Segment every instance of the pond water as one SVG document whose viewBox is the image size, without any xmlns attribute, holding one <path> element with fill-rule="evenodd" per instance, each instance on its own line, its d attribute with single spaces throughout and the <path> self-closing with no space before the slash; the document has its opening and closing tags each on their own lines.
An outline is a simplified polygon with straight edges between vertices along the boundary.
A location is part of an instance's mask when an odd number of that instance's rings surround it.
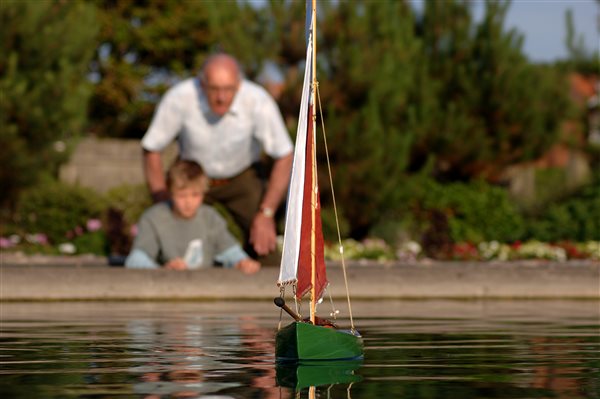
<svg viewBox="0 0 600 399">
<path fill-rule="evenodd" d="M 270 302 L 170 302 L 148 303 L 126 302 L 2 303 L 0 310 L 0 397 L 5 398 L 227 398 L 428 398 L 600 398 L 600 303 L 593 301 L 378 301 L 353 303 L 355 324 L 364 337 L 365 359 L 359 363 L 277 368 L 274 359 L 274 336 L 279 320 L 279 312 Z M 282 322 L 287 323 L 290 319 L 284 314 Z"/>
</svg>

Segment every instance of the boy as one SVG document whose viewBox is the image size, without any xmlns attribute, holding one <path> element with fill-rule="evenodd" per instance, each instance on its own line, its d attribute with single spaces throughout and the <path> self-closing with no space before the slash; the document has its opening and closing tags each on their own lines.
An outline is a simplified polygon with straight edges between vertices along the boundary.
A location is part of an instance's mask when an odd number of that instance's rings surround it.
<svg viewBox="0 0 600 399">
<path fill-rule="evenodd" d="M 212 266 L 215 260 L 222 263 L 224 267 L 234 267 L 247 274 L 256 273 L 260 268 L 260 263 L 250 258 L 227 229 L 226 221 L 211 207 L 202 204 L 208 181 L 200 166 L 194 162 L 185 160 L 177 160 L 167 172 L 167 187 L 171 200 L 156 204 L 145 211 L 138 224 L 138 234 L 135 239 L 132 250 L 125 262 L 127 268 L 159 268 L 161 264 L 166 268 L 179 270 L 203 268 Z"/>
</svg>

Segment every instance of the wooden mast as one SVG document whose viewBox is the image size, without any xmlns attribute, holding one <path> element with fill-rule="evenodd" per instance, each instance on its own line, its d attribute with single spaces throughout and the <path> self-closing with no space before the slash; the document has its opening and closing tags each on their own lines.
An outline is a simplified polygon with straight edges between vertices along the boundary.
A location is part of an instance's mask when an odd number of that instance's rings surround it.
<svg viewBox="0 0 600 399">
<path fill-rule="evenodd" d="M 312 78 L 311 93 L 312 121 L 313 127 L 311 140 L 313 140 L 312 144 L 311 163 L 312 176 L 311 199 L 311 287 L 310 322 L 315 325 L 316 302 L 317 300 L 316 295 L 316 233 L 315 229 L 316 219 L 317 193 L 316 158 L 316 151 L 315 142 L 313 138 L 316 134 L 316 103 L 315 99 L 316 95 L 316 9 L 316 0 L 312 0 L 312 53 Z"/>
</svg>

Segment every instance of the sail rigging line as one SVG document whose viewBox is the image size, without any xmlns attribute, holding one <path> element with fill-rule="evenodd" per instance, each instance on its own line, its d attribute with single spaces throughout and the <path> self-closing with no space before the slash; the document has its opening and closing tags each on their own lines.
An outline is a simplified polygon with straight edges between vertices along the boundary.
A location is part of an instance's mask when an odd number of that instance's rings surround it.
<svg viewBox="0 0 600 399">
<path fill-rule="evenodd" d="M 296 294 L 296 290 L 297 286 L 293 284 L 292 288 L 292 292 L 295 305 L 296 312 L 297 314 L 301 314 L 301 301 L 299 301 Z"/>
<path fill-rule="evenodd" d="M 337 320 L 337 314 L 339 314 L 339 310 L 335 309 L 335 305 L 330 291 L 328 290 L 327 289 L 327 294 L 329 298 L 332 309 L 332 313 L 331 311 L 330 316 L 331 317 L 335 320 Z"/>
<path fill-rule="evenodd" d="M 350 382 L 350 383 L 347 388 L 347 399 L 351 399 L 351 389 L 354 384 L 354 382 Z"/>
<path fill-rule="evenodd" d="M 278 332 L 281 328 L 282 320 L 283 308 L 280 308 L 279 319 L 278 328 Z M 284 299 L 285 299 L 285 286 L 283 285 L 281 286 L 280 287 L 280 297 Z"/>
<path fill-rule="evenodd" d="M 350 293 L 345 262 L 344 251 L 341 236 L 334 188 L 327 142 L 320 93 L 317 86 L 317 99 L 319 111 L 321 118 L 324 146 L 327 164 L 329 181 L 331 189 L 332 199 L 333 206 L 339 245 L 343 273 L 346 293 L 347 301 L 349 312 L 349 317 L 352 331 L 355 331 L 353 320 L 352 305 L 351 307 Z"/>
</svg>

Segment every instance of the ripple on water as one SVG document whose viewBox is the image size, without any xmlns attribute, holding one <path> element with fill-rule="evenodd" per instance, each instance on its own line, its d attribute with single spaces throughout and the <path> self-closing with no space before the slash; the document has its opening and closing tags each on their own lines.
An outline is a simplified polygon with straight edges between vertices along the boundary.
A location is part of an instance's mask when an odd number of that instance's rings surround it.
<svg viewBox="0 0 600 399">
<path fill-rule="evenodd" d="M 279 313 L 268 303 L 179 303 L 54 303 L 4 304 L 0 334 L 0 393 L 2 397 L 20 398 L 141 397 L 155 395 L 164 397 L 214 395 L 239 398 L 272 397 L 291 397 L 292 387 L 281 388 L 274 356 L 274 339 Z M 512 301 L 499 302 L 457 301 L 386 301 L 354 303 L 355 324 L 365 339 L 365 359 L 360 366 L 341 371 L 337 376 L 354 374 L 361 377 L 348 382 L 317 388 L 334 398 L 346 398 L 349 390 L 353 399 L 380 397 L 424 398 L 520 398 L 543 397 L 578 399 L 599 398 L 600 350 L 598 304 L 585 301 Z M 302 372 L 293 369 L 299 379 Z"/>
</svg>

